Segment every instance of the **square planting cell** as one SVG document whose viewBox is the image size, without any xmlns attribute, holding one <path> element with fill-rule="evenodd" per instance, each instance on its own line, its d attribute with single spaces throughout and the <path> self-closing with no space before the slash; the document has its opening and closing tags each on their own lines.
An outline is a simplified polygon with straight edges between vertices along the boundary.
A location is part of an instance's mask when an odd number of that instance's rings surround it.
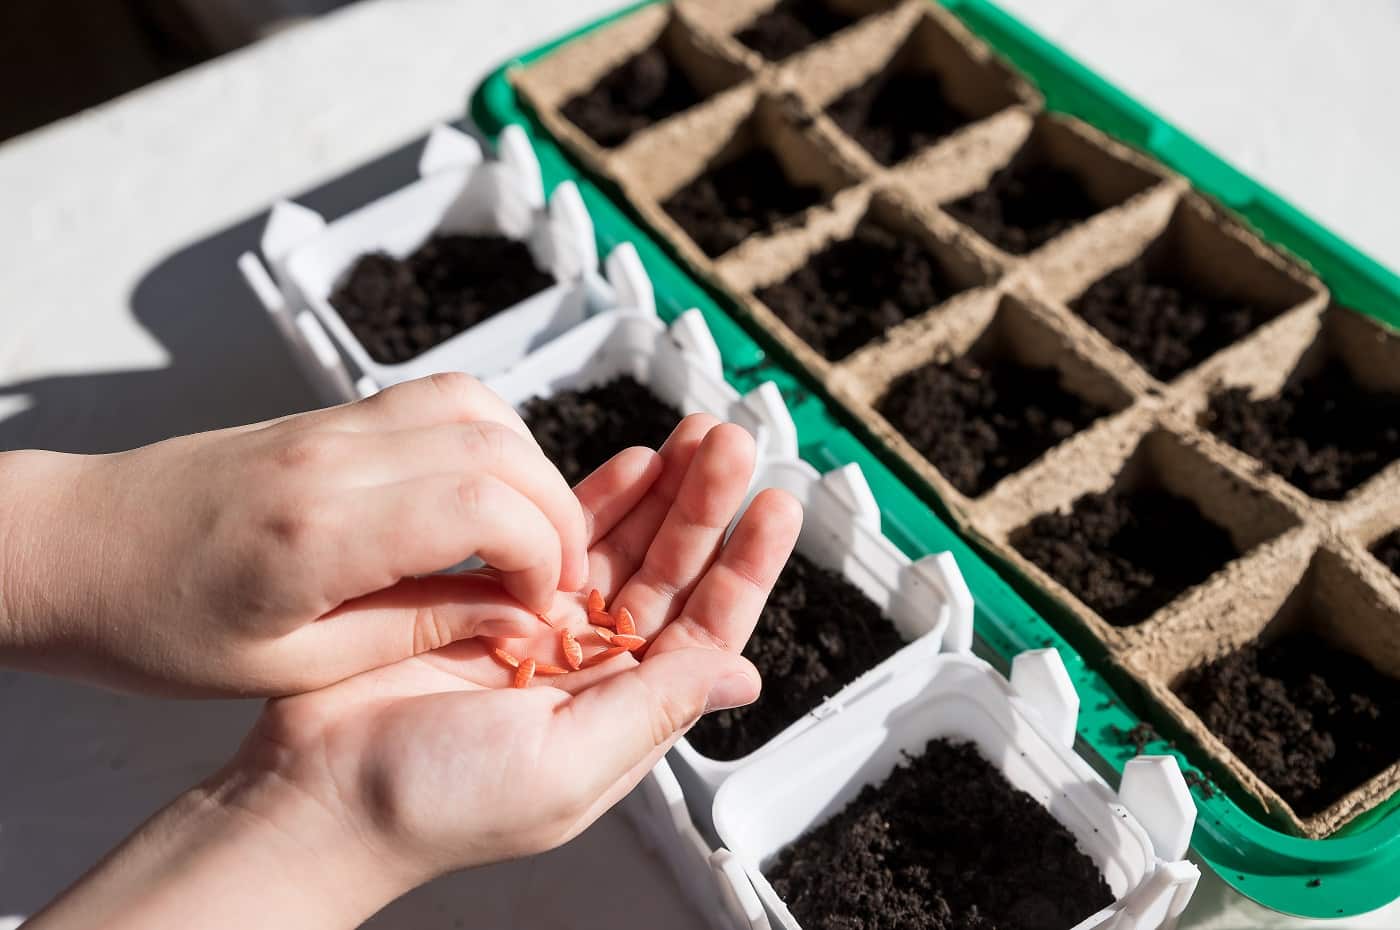
<svg viewBox="0 0 1400 930">
<path fill-rule="evenodd" d="M 1077 124 L 1058 117 L 1041 117 L 1019 150 L 1006 165 L 995 172 L 985 187 L 943 207 L 947 212 L 1005 252 L 1015 255 L 1030 253 L 1067 230 L 1151 187 L 1159 177 L 1110 153 Z"/>
<path fill-rule="evenodd" d="M 839 690 L 898 651 L 906 642 L 893 624 L 883 616 L 880 607 L 840 574 L 822 568 L 796 552 L 783 570 L 743 652 L 764 678 L 765 688 L 759 700 L 749 706 L 707 714 L 688 732 L 687 739 L 703 755 L 722 762 L 741 758 L 757 750 Z"/>
<path fill-rule="evenodd" d="M 1315 293 L 1299 275 L 1291 274 L 1282 260 L 1188 199 L 1177 208 L 1163 233 L 1137 258 L 1095 282 L 1071 304 L 1071 309 L 1161 381 L 1171 380 L 1305 300 Z"/>
<path fill-rule="evenodd" d="M 933 359 L 895 378 L 875 405 L 879 413 L 964 496 L 977 497 L 1104 415 L 1127 407 L 1132 396 L 1082 358 L 1065 350 L 1052 324 L 1009 297 L 1004 298 L 993 319 L 965 352 L 951 356 L 946 349 L 937 350 Z"/>
<path fill-rule="evenodd" d="M 547 397 L 536 397 L 524 402 L 521 415 L 547 457 L 561 472 L 570 485 L 576 484 L 618 452 L 633 445 L 659 449 L 682 418 L 682 413 L 660 399 L 647 387 L 629 375 L 621 375 L 601 384 L 585 388 L 560 390 Z"/>
<path fill-rule="evenodd" d="M 1220 629 L 1221 639 L 1205 648 L 1202 659 L 1174 676 L 1171 686 L 1176 696 L 1231 753 L 1275 794 L 1309 833 L 1320 833 L 1394 790 L 1400 757 L 1400 618 L 1383 605 L 1341 554 L 1325 548 L 1316 552 L 1295 588 L 1252 637 L 1247 630 Z"/>
<path fill-rule="evenodd" d="M 436 234 L 402 259 L 382 251 L 361 256 L 341 279 L 330 296 L 330 302 L 373 360 L 382 364 L 398 364 L 414 357 L 554 284 L 554 277 L 538 267 L 526 243 L 498 235 L 464 234 Z"/>
<path fill-rule="evenodd" d="M 738 41 L 772 62 L 782 61 L 832 35 L 855 22 L 860 16 L 825 0 L 781 0 L 760 14 L 734 35 Z"/>
<path fill-rule="evenodd" d="M 717 58 L 712 51 L 700 48 L 691 29 L 673 14 L 660 34 L 652 43 L 603 74 L 591 87 L 572 96 L 559 108 L 562 115 L 603 148 L 616 148 L 642 130 L 693 107 L 738 82 L 744 74 L 740 68 Z"/>
<path fill-rule="evenodd" d="M 973 57 L 960 39 L 954 37 L 931 15 L 921 17 L 881 69 L 871 74 L 862 68 L 863 79 L 847 88 L 827 104 L 826 111 L 838 126 L 857 141 L 882 165 L 894 165 L 968 124 L 1019 102 L 1015 81 L 997 59 Z"/>
<path fill-rule="evenodd" d="M 676 163 L 664 169 L 667 179 L 656 191 L 662 211 L 710 258 L 717 258 L 748 239 L 790 222 L 810 208 L 827 201 L 835 192 L 855 182 L 855 177 L 811 132 L 811 125 L 786 97 L 760 97 L 735 122 L 703 128 L 728 134 L 726 138 L 709 140 L 698 159 L 694 146 L 647 153 L 652 160 L 665 156 Z M 650 166 L 639 166 L 641 172 L 659 172 Z"/>
<path fill-rule="evenodd" d="M 1113 628 L 1139 625 L 1253 547 L 1296 525 L 1296 517 L 1235 477 L 1174 434 L 1157 428 L 1142 439 L 1108 488 L 1083 494 L 1064 509 L 1036 515 L 1009 536 L 1015 551 L 1052 577 Z"/>
<path fill-rule="evenodd" d="M 1203 416 L 1203 424 L 1227 442 L 1250 455 L 1308 495 L 1323 500 L 1339 500 L 1400 458 L 1400 335 L 1344 308 L 1328 308 L 1316 338 L 1299 353 L 1285 359 L 1293 363 L 1282 384 L 1272 391 L 1256 393 L 1253 385 L 1229 386 L 1214 393 Z"/>
<path fill-rule="evenodd" d="M 839 361 L 909 319 L 919 315 L 969 287 L 982 283 L 978 270 L 954 250 L 900 221 L 895 210 L 876 200 L 847 237 L 826 244 L 785 279 L 757 290 L 755 296 L 803 340 L 829 361 Z"/>
<path fill-rule="evenodd" d="M 773 888 L 802 928 L 844 927 L 880 930 L 899 928 L 1070 928 L 1115 900 L 1097 863 L 1078 846 L 1075 836 L 1032 796 L 1016 787 L 970 743 L 936 738 L 906 758 L 878 785 L 868 785 L 830 818 L 783 849 L 764 871 Z"/>
</svg>

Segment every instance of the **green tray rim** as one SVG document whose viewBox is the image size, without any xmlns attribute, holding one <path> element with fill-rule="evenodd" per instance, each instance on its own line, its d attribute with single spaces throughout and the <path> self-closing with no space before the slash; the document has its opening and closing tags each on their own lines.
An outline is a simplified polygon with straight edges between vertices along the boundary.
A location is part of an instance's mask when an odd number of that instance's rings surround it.
<svg viewBox="0 0 1400 930">
<path fill-rule="evenodd" d="M 661 315 L 669 319 L 688 307 L 699 307 L 721 350 L 727 378 L 742 390 L 772 379 L 780 387 L 797 423 L 803 457 L 821 469 L 859 462 L 881 507 L 883 532 L 912 557 L 946 549 L 954 554 L 976 599 L 978 636 L 1004 663 L 1023 649 L 1053 647 L 1062 655 L 1080 696 L 1079 744 L 1116 774 L 1134 753 L 1121 736 L 1143 720 L 1127 708 L 1111 684 L 988 563 L 986 552 L 939 517 L 947 514 L 932 488 L 899 461 L 885 462 L 888 453 L 857 425 L 839 405 L 828 406 L 808 376 L 772 341 L 743 327 L 738 305 L 694 279 L 674 257 L 674 253 L 590 172 L 565 151 L 516 95 L 508 71 L 540 59 L 573 40 L 661 0 L 641 0 L 510 59 L 489 74 L 473 94 L 468 112 L 478 128 L 493 139 L 506 124 L 521 124 L 534 144 L 548 186 L 574 180 L 583 194 L 602 250 L 632 241 L 652 278 Z M 1074 115 L 1157 158 L 1241 216 L 1267 239 L 1309 264 L 1329 286 L 1336 301 L 1392 325 L 1400 325 L 1400 278 L 1161 118 L 988 0 L 937 0 L 1039 86 L 1049 109 Z M 1192 840 L 1193 853 L 1240 893 L 1272 909 L 1304 917 L 1328 918 L 1366 913 L 1400 896 L 1400 794 L 1323 840 L 1298 838 L 1263 824 L 1221 790 L 1208 798 L 1200 787 L 1192 787 L 1199 814 Z M 1196 769 L 1177 748 L 1159 740 L 1146 751 L 1174 754 L 1188 771 Z M 1047 599 L 1036 599 L 1042 611 L 1058 611 Z"/>
</svg>

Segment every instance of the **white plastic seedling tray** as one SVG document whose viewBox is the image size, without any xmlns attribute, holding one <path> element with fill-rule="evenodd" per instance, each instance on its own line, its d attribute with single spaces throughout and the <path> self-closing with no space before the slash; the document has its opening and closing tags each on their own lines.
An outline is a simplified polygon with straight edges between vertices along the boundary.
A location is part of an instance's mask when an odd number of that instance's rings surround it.
<svg viewBox="0 0 1400 930">
<path fill-rule="evenodd" d="M 627 374 L 649 388 L 659 399 L 678 409 L 684 415 L 703 411 L 743 426 L 755 435 L 760 459 L 796 457 L 796 432 L 778 388 L 768 381 L 742 397 L 724 380 L 719 351 L 698 309 L 687 310 L 668 327 L 656 317 L 649 290 L 633 297 L 634 308 L 599 314 L 535 351 L 505 373 L 486 380 L 486 386 L 517 408 L 533 397 L 547 398 L 560 391 L 587 389 Z"/>
<path fill-rule="evenodd" d="M 934 737 L 970 741 L 1016 787 L 1038 800 L 1074 835 L 1081 849 L 1098 864 L 1116 902 L 1079 923 L 1073 930 L 1154 930 L 1174 926 L 1197 884 L 1199 870 L 1184 859 L 1196 813 L 1189 792 L 1173 757 L 1140 757 L 1127 764 L 1116 795 L 1073 749 L 1079 701 L 1058 653 L 1048 649 L 1023 653 L 1014 660 L 1009 681 L 970 653 L 947 653 L 930 658 L 922 674 L 898 675 L 860 699 L 834 708 L 825 719 L 731 775 L 721 788 L 714 803 L 714 819 L 720 838 L 733 857 L 715 857 L 715 873 L 721 884 L 750 883 L 774 927 L 797 930 L 799 925 L 762 873 L 784 847 L 842 809 L 865 785 L 882 783 L 905 754 L 918 755 Z M 741 925 L 756 928 L 769 926 L 759 919 Z"/>
<path fill-rule="evenodd" d="M 757 472 L 752 493 L 771 487 L 785 489 L 804 505 L 804 521 L 796 550 L 817 565 L 840 574 L 874 602 L 908 645 L 848 684 L 754 752 L 735 760 L 716 760 L 703 755 L 685 739 L 669 754 L 695 819 L 713 839 L 711 812 L 714 795 L 730 775 L 806 730 L 834 708 L 857 700 L 901 673 L 925 667 L 941 650 L 966 651 L 972 644 L 974 601 L 951 553 L 939 553 L 912 561 L 880 532 L 880 509 L 858 465 L 852 463 L 823 475 L 801 460 L 766 461 Z"/>
<path fill-rule="evenodd" d="M 597 256 L 592 224 L 576 187 L 570 181 L 558 185 L 545 208 L 539 165 L 522 130 L 510 126 L 500 137 L 498 161 L 486 161 L 476 140 L 450 127 L 437 127 L 430 136 L 419 162 L 420 179 L 329 223 L 313 211 L 287 201 L 274 206 L 260 245 L 271 272 L 270 277 L 251 253 L 240 258 L 240 267 L 264 303 L 281 302 L 283 332 L 310 354 L 309 361 L 322 366 L 327 343 L 344 357 L 351 382 L 360 381 L 356 393 L 371 393 L 381 387 L 440 371 L 460 370 L 482 377 L 497 373 L 593 313 L 616 305 L 619 299 L 596 272 Z M 403 258 L 435 233 L 495 233 L 527 243 L 537 264 L 557 283 L 401 364 L 375 362 L 329 301 L 335 286 L 359 257 L 378 250 Z M 335 392 L 346 394 L 344 379 L 332 379 Z"/>
<path fill-rule="evenodd" d="M 713 851 L 690 817 L 680 784 L 666 761 L 662 759 L 625 800 L 620 808 L 638 832 L 645 845 L 664 862 L 690 905 L 715 930 L 748 930 L 751 920 L 763 920 L 763 906 L 749 884 L 716 883 L 711 863 Z"/>
</svg>

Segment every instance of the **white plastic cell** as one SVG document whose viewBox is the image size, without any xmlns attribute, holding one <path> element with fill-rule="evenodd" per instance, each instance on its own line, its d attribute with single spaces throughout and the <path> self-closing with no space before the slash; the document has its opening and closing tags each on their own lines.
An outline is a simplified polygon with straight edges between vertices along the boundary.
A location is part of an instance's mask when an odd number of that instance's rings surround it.
<svg viewBox="0 0 1400 930">
<path fill-rule="evenodd" d="M 559 391 L 586 389 L 624 375 L 631 376 L 684 415 L 703 411 L 745 427 L 756 437 L 760 459 L 795 455 L 797 435 L 777 387 L 768 381 L 742 398 L 724 379 L 718 350 L 699 310 L 691 309 L 680 315 L 668 328 L 655 315 L 653 306 L 601 313 L 528 355 L 508 371 L 486 380 L 486 386 L 517 408 L 533 397 L 548 397 Z"/>
<path fill-rule="evenodd" d="M 882 783 L 906 753 L 916 755 L 934 738 L 969 741 L 1019 789 L 1031 795 L 1074 835 L 1081 849 L 1097 863 L 1116 901 L 1078 924 L 1073 930 L 1151 930 L 1173 926 L 1194 890 L 1200 873 L 1183 858 L 1196 811 L 1173 757 L 1141 757 L 1129 764 L 1120 793 L 1115 793 L 1074 750 L 1064 728 L 1069 681 L 1056 651 L 1039 650 L 1018 656 L 1010 681 L 966 651 L 931 656 L 923 674 L 899 674 L 736 772 L 721 787 L 714 801 L 714 822 L 720 839 L 740 866 L 712 870 L 721 884 L 747 881 L 763 903 L 768 923 L 783 930 L 798 930 L 799 925 L 762 873 L 783 848 L 843 808 L 865 785 Z M 752 920 L 743 926 L 761 928 L 766 923 Z"/>
<path fill-rule="evenodd" d="M 725 863 L 711 864 L 713 851 L 691 820 L 679 784 L 667 763 L 663 759 L 623 801 L 620 807 L 647 846 L 665 863 L 690 905 L 713 930 L 750 930 L 750 919 L 763 921 L 763 907 L 753 889 L 744 883 L 718 884 L 714 878 Z"/>
<path fill-rule="evenodd" d="M 707 834 L 714 836 L 710 815 L 714 795 L 730 775 L 790 740 L 839 707 L 875 691 L 895 677 L 906 674 L 918 675 L 941 650 L 965 651 L 972 644 L 973 599 L 951 553 L 939 553 L 912 561 L 880 532 L 880 513 L 859 466 L 851 464 L 821 475 L 803 461 L 770 461 L 759 467 L 751 493 L 770 487 L 785 489 L 803 503 L 805 517 L 796 550 L 820 567 L 839 573 L 873 601 L 907 644 L 892 656 L 855 679 L 755 751 L 736 760 L 716 760 L 704 755 L 685 739 L 670 752 L 671 762 L 686 792 L 693 816 Z"/>
<path fill-rule="evenodd" d="M 559 184 L 545 205 L 539 166 L 522 129 L 511 125 L 501 134 L 496 161 L 485 160 L 476 140 L 450 127 L 438 127 L 431 135 L 419 160 L 420 179 L 329 223 L 306 207 L 284 202 L 273 208 L 260 245 L 268 267 L 259 273 L 251 253 L 240 259 L 240 267 L 266 307 L 272 298 L 264 286 L 270 280 L 281 295 L 282 309 L 273 313 L 280 329 L 315 372 L 317 363 L 312 345 L 298 339 L 311 324 L 295 324 L 299 334 L 284 324 L 307 310 L 343 358 L 345 373 L 339 384 L 351 397 L 437 371 L 460 370 L 482 377 L 497 373 L 590 315 L 619 304 L 617 283 L 600 277 L 592 223 L 576 187 L 570 182 Z M 537 264 L 554 278 L 555 284 L 405 362 L 387 365 L 373 360 L 331 304 L 330 297 L 338 282 L 360 256 L 377 250 L 404 257 L 435 233 L 495 233 L 527 243 Z M 619 290 L 629 296 L 637 290 L 629 280 Z"/>
</svg>

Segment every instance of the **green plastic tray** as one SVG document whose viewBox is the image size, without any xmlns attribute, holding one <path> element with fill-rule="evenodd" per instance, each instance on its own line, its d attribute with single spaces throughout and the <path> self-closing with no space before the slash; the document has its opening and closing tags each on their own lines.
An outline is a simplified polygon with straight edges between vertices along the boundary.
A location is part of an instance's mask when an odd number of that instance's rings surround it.
<svg viewBox="0 0 1400 930">
<path fill-rule="evenodd" d="M 486 78 L 471 99 L 470 116 L 492 138 L 508 123 L 522 124 L 535 146 L 548 187 L 572 179 L 582 192 L 604 251 L 625 240 L 634 243 L 653 281 L 660 313 L 668 319 L 692 306 L 701 309 L 722 353 L 727 378 L 741 391 L 771 379 L 781 388 L 797 423 L 802 456 L 822 470 L 855 461 L 862 467 L 881 507 L 883 532 L 912 557 L 943 550 L 953 551 L 977 602 L 976 627 L 980 642 L 1003 661 L 1026 648 L 1054 647 L 1061 653 L 1080 696 L 1079 747 L 1114 774 L 1136 753 L 1122 735 L 1143 721 L 1126 706 L 1098 668 L 1103 665 L 1090 644 L 1078 640 L 1082 655 L 937 514 L 945 512 L 932 489 L 884 449 L 846 412 L 823 397 L 819 389 L 765 333 L 737 322 L 745 317 L 732 300 L 692 278 L 661 239 L 636 217 L 619 193 L 575 162 L 515 93 L 506 73 L 656 0 L 645 0 L 510 60 Z M 1400 279 L 1228 164 L 987 0 L 940 0 L 975 32 L 1039 86 L 1050 109 L 1075 115 L 1159 159 L 1243 217 L 1266 238 L 1311 264 L 1341 304 L 1400 326 Z M 1240 893 L 1270 908 L 1304 917 L 1333 917 L 1363 913 L 1400 898 L 1400 798 L 1394 797 L 1325 840 L 1304 839 L 1282 832 L 1220 791 L 1192 788 L 1199 814 L 1192 840 L 1193 853 Z M 1193 766 L 1173 747 L 1157 740 L 1148 751 L 1175 753 L 1188 770 Z M 1058 615 L 1054 603 L 1028 592 L 1046 614 Z"/>
</svg>

